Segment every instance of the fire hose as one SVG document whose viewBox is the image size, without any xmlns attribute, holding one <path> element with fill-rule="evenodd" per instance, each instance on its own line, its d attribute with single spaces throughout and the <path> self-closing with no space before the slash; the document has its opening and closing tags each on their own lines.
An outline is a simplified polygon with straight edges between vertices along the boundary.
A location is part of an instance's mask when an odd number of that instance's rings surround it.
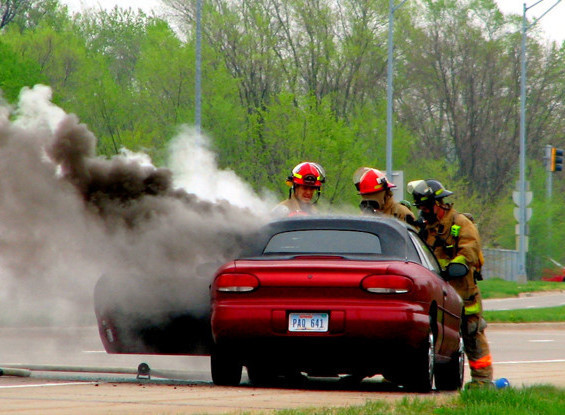
<svg viewBox="0 0 565 415">
<path fill-rule="evenodd" d="M 31 371 L 27 369 L 12 368 L 6 367 L 0 367 L 0 376 L 10 376 L 27 377 L 31 376 Z"/>
<path fill-rule="evenodd" d="M 51 372 L 68 372 L 118 374 L 132 374 L 137 375 L 137 379 L 150 379 L 152 375 L 156 377 L 172 379 L 189 379 L 189 375 L 187 372 L 166 370 L 152 370 L 147 363 L 140 363 L 137 369 L 129 368 L 95 367 L 71 366 L 47 365 L 4 364 L 0 364 L 0 376 L 12 376 L 27 377 L 31 376 L 32 371 Z"/>
</svg>

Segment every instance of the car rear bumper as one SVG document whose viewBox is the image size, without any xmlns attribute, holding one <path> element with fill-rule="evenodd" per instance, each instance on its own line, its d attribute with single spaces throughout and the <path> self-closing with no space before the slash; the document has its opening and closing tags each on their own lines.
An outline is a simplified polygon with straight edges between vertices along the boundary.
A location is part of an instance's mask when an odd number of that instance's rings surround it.
<svg viewBox="0 0 565 415">
<path fill-rule="evenodd" d="M 325 376 L 333 376 L 340 373 L 361 373 L 368 376 L 379 373 L 383 374 L 409 366 L 415 350 L 421 347 L 427 339 L 430 327 L 429 313 L 421 305 L 404 303 L 383 307 L 346 307 L 329 310 L 330 318 L 328 332 L 318 333 L 297 333 L 288 331 L 288 313 L 295 311 L 291 309 L 251 307 L 239 306 L 215 307 L 212 316 L 212 331 L 217 346 L 232 353 L 246 366 L 253 365 L 267 368 L 274 373 L 283 373 L 289 370 L 302 370 L 312 375 Z M 311 312 L 323 312 L 323 308 L 307 309 Z"/>
<path fill-rule="evenodd" d="M 415 347 L 419 346 L 426 339 L 430 324 L 429 311 L 421 303 L 388 302 L 381 306 L 348 304 L 340 307 L 319 305 L 310 307 L 282 306 L 267 307 L 259 305 L 219 304 L 212 309 L 212 333 L 216 343 L 244 343 L 250 339 L 265 341 L 271 339 L 279 342 L 284 339 L 288 342 L 305 342 L 314 340 L 328 342 L 332 339 L 345 339 L 349 342 L 372 343 L 395 342 Z M 289 312 L 324 312 L 329 314 L 329 326 L 327 332 L 290 332 L 288 328 Z"/>
</svg>

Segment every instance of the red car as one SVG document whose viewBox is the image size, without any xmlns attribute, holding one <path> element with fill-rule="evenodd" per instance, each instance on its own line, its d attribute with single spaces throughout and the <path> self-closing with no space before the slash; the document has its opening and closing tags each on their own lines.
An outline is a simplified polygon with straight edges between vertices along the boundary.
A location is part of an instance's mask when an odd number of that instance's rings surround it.
<svg viewBox="0 0 565 415">
<path fill-rule="evenodd" d="M 281 376 L 332 376 L 349 375 L 358 379 L 381 374 L 387 379 L 412 390 L 430 391 L 435 383 L 437 389 L 454 390 L 461 388 L 463 380 L 464 356 L 461 329 L 463 301 L 446 280 L 464 275 L 468 267 L 455 263 L 442 272 L 435 257 L 413 228 L 393 218 L 343 216 L 339 217 L 295 217 L 272 222 L 257 235 L 243 256 L 222 266 L 217 272 L 211 286 L 211 323 L 213 342 L 211 366 L 213 382 L 220 385 L 239 385 L 244 365 L 253 384 L 266 384 Z"/>
</svg>

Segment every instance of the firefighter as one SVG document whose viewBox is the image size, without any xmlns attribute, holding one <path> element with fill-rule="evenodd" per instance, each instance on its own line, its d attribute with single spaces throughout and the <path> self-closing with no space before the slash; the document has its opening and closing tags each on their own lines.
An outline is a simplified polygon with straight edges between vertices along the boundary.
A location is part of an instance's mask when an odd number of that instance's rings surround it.
<svg viewBox="0 0 565 415">
<path fill-rule="evenodd" d="M 465 388 L 484 387 L 491 387 L 493 378 L 492 358 L 490 352 L 489 345 L 484 330 L 488 326 L 482 315 L 482 305 L 481 296 L 477 281 L 482 279 L 480 272 L 484 261 L 482 253 L 479 233 L 474 223 L 465 215 L 456 211 L 450 203 L 444 202 L 445 198 L 454 193 L 448 190 L 437 180 L 418 180 L 410 182 L 407 186 L 408 192 L 412 194 L 415 206 L 420 210 L 422 219 L 421 234 L 427 244 L 431 247 L 439 261 L 441 266 L 445 268 L 451 262 L 463 263 L 467 265 L 469 270 L 466 276 L 449 281 L 464 301 L 464 313 L 462 326 L 464 346 L 469 363 L 472 381 L 467 384 Z"/>
<path fill-rule="evenodd" d="M 312 162 L 302 162 L 293 168 L 292 173 L 287 177 L 286 184 L 290 186 L 288 199 L 278 204 L 273 210 L 273 214 L 280 216 L 309 215 L 317 213 L 316 205 L 321 193 L 321 188 L 325 180 L 325 171 L 319 164 Z"/>
<path fill-rule="evenodd" d="M 363 214 L 383 214 L 393 216 L 400 220 L 403 220 L 411 224 L 415 223 L 415 217 L 412 211 L 406 206 L 400 202 L 396 202 L 391 189 L 396 188 L 396 185 L 388 181 L 384 173 L 374 168 L 362 167 L 354 172 L 353 181 L 362 199 L 359 206 Z"/>
</svg>

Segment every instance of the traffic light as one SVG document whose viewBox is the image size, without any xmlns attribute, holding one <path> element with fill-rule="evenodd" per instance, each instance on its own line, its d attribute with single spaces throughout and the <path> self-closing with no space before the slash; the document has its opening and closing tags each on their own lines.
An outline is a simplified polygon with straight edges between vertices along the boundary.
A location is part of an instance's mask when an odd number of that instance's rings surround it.
<svg viewBox="0 0 565 415">
<path fill-rule="evenodd" d="M 563 170 L 564 150 L 553 147 L 551 148 L 550 163 L 550 171 L 554 172 L 557 171 L 561 171 Z"/>
</svg>

